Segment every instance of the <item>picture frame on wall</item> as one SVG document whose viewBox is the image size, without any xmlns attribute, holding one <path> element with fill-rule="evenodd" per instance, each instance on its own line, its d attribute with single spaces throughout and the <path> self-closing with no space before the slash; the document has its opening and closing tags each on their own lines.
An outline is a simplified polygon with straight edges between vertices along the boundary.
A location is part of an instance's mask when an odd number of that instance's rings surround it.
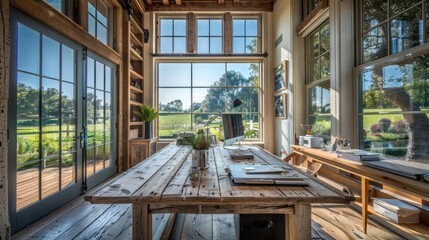
<svg viewBox="0 0 429 240">
<path fill-rule="evenodd" d="M 287 83 L 288 85 L 287 77 L 288 61 L 283 61 L 282 63 L 275 67 L 274 71 L 275 92 L 279 91 L 287 89 Z"/>
<path fill-rule="evenodd" d="M 276 95 L 274 100 L 275 104 L 275 116 L 276 118 L 280 118 L 287 119 L 287 94 L 283 94 Z"/>
</svg>

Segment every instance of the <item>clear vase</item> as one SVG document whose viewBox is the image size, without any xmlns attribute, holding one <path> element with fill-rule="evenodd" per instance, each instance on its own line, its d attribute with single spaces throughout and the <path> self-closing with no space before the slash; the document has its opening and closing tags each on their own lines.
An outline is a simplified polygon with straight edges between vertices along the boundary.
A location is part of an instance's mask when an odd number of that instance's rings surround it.
<svg viewBox="0 0 429 240">
<path fill-rule="evenodd" d="M 200 169 L 207 169 L 208 167 L 208 150 L 197 150 L 193 149 L 192 152 L 192 166 L 198 167 Z"/>
</svg>

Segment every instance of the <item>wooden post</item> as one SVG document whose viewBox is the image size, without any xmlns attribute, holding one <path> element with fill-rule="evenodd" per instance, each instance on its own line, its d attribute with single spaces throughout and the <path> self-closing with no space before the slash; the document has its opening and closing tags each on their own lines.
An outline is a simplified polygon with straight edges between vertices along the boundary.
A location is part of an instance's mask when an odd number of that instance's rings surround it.
<svg viewBox="0 0 429 240">
<path fill-rule="evenodd" d="M 77 3 L 76 19 L 78 23 L 81 27 L 87 31 L 88 31 L 88 0 L 78 0 Z"/>
<path fill-rule="evenodd" d="M 285 225 L 286 234 L 285 232 L 286 239 L 291 240 L 302 240 L 311 239 L 311 204 L 297 204 L 293 207 L 295 208 L 294 214 L 285 214 Z"/>
<path fill-rule="evenodd" d="M 368 207 L 368 195 L 369 185 L 369 181 L 367 178 L 363 177 L 362 177 L 361 181 L 362 181 L 361 185 L 362 197 L 362 229 L 363 233 L 367 234 L 367 225 Z"/>
<path fill-rule="evenodd" d="M 228 13 L 225 13 L 225 20 L 224 18 L 225 26 L 225 31 L 224 50 L 226 54 L 231 54 L 232 52 L 232 16 L 230 12 L 226 12 Z"/>
<path fill-rule="evenodd" d="M 10 44 L 9 10 L 9 0 L 2 0 L 0 6 L 0 31 L 1 35 L 0 42 L 0 239 L 10 239 L 11 230 L 9 221 L 8 206 L 8 152 L 7 126 L 8 108 L 9 74 Z"/>
<path fill-rule="evenodd" d="M 150 213 L 149 212 L 149 204 L 141 204 L 135 203 L 131 206 L 133 206 L 132 213 L 132 223 L 133 239 L 136 240 L 147 240 L 152 239 L 152 217 Z"/>
<path fill-rule="evenodd" d="M 196 43 L 195 28 L 195 21 L 196 23 L 195 17 L 193 13 L 189 13 L 187 17 L 188 25 L 188 40 L 187 38 L 188 46 L 188 52 L 190 53 L 194 53 L 196 52 L 195 45 L 196 47 L 195 41 Z"/>
<path fill-rule="evenodd" d="M 131 28 L 129 20 L 129 15 L 127 10 L 123 8 L 122 13 L 122 48 L 123 46 L 122 55 L 122 89 L 120 86 L 120 91 L 119 95 L 122 99 L 122 103 L 120 107 L 120 114 L 122 114 L 122 119 L 123 127 L 119 129 L 122 141 L 120 144 L 123 144 L 122 149 L 122 170 L 124 171 L 130 168 L 128 147 L 129 143 L 129 122 L 131 118 L 130 114 L 130 103 L 129 98 L 130 92 L 129 88 L 130 82 L 130 65 L 131 67 L 130 58 L 130 34 Z"/>
</svg>

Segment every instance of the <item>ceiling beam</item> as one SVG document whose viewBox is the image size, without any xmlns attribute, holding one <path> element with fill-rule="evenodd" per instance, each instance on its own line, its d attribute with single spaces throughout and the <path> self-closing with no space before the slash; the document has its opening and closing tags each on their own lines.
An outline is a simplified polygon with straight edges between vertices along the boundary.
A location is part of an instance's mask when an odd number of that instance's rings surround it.
<svg viewBox="0 0 429 240">
<path fill-rule="evenodd" d="M 239 3 L 235 3 L 232 1 L 224 1 L 224 4 L 220 5 L 219 1 L 182 1 L 182 5 L 170 4 L 169 5 L 157 4 L 149 5 L 146 10 L 149 11 L 226 11 L 224 10 L 233 11 L 264 11 L 273 12 L 273 6 L 272 2 L 258 1 L 251 2 L 247 1 L 240 1 Z M 167 1 L 169 0 L 162 0 Z"/>
<path fill-rule="evenodd" d="M 221 5 L 225 4 L 224 3 L 224 0 L 218 0 L 218 4 Z"/>
<path fill-rule="evenodd" d="M 162 0 L 163 4 L 165 5 L 169 5 L 169 0 Z"/>
<path fill-rule="evenodd" d="M 234 3 L 239 3 L 239 0 L 234 0 Z"/>
<path fill-rule="evenodd" d="M 182 4 L 181 0 L 175 0 L 176 4 L 177 5 L 181 5 Z"/>
<path fill-rule="evenodd" d="M 146 0 L 149 5 L 152 5 L 152 0 Z"/>
</svg>

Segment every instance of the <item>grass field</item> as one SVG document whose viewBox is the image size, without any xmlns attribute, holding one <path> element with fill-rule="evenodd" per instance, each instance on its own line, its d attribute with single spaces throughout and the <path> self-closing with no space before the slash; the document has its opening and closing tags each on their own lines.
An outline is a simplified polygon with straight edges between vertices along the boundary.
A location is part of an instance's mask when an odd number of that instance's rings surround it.
<svg viewBox="0 0 429 240">
<path fill-rule="evenodd" d="M 404 119 L 403 114 L 399 113 L 387 113 L 387 114 L 384 112 L 401 112 L 401 108 L 396 108 L 392 109 L 364 109 L 363 124 L 363 128 L 368 131 L 373 124 L 378 124 L 380 119 L 384 118 L 388 118 L 392 121 L 392 125 L 397 122 L 401 121 Z M 426 112 L 426 114 L 429 118 L 429 109 L 420 109 L 425 112 Z M 374 113 L 372 114 L 366 114 L 368 113 Z"/>
</svg>

